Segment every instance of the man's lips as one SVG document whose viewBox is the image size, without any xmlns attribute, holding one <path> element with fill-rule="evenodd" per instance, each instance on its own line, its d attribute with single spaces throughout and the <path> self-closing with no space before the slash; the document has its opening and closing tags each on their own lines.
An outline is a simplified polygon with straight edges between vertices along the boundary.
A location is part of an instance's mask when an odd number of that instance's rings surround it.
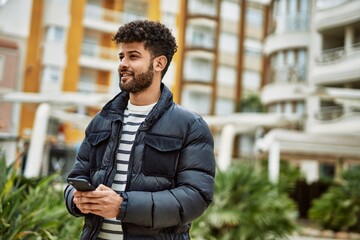
<svg viewBox="0 0 360 240">
<path fill-rule="evenodd" d="M 121 80 L 126 80 L 132 77 L 134 75 L 130 73 L 121 73 L 120 76 Z"/>
</svg>

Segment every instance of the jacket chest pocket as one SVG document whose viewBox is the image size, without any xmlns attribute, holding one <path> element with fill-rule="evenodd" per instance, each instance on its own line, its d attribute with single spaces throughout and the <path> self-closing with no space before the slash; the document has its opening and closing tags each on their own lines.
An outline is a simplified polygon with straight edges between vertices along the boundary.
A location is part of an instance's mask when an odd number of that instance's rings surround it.
<svg viewBox="0 0 360 240">
<path fill-rule="evenodd" d="M 90 156 L 90 161 L 92 165 L 92 168 L 99 168 L 101 164 L 105 151 L 109 141 L 110 136 L 110 132 L 99 132 L 95 133 L 91 133 L 88 138 L 88 142 L 92 145 Z"/>
<path fill-rule="evenodd" d="M 142 171 L 145 175 L 149 176 L 168 177 L 174 177 L 176 172 L 177 163 L 179 158 L 180 152 L 182 145 L 182 140 L 170 137 L 155 135 L 147 135 L 145 138 L 145 144 L 143 160 L 142 167 Z"/>
</svg>

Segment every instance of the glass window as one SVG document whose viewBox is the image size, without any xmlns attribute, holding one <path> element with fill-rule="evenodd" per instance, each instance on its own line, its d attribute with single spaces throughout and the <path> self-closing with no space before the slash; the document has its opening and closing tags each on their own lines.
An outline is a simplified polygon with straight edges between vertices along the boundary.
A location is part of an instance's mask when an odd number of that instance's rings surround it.
<svg viewBox="0 0 360 240">
<path fill-rule="evenodd" d="M 296 113 L 299 115 L 303 115 L 305 113 L 305 109 L 304 102 L 297 102 L 296 105 Z"/>
<path fill-rule="evenodd" d="M 237 53 L 238 51 L 238 38 L 236 34 L 224 32 L 222 33 L 221 33 L 219 41 L 220 41 L 220 51 L 224 51 L 233 53 Z"/>
<path fill-rule="evenodd" d="M 218 83 L 219 85 L 234 86 L 235 86 L 236 80 L 236 69 L 233 67 L 222 65 L 220 65 L 218 69 L 217 75 Z"/>
<path fill-rule="evenodd" d="M 223 19 L 227 19 L 232 21 L 237 22 L 239 21 L 240 13 L 240 7 L 239 3 L 227 1 L 222 1 L 221 10 L 221 18 Z"/>
<path fill-rule="evenodd" d="M 294 50 L 288 50 L 286 53 L 286 57 L 287 65 L 289 66 L 293 66 L 295 62 L 295 57 Z"/>
<path fill-rule="evenodd" d="M 306 54 L 306 50 L 304 49 L 300 49 L 299 51 L 298 49 L 298 53 L 297 60 L 298 64 L 304 66 L 306 65 L 306 58 L 307 58 Z"/>
<path fill-rule="evenodd" d="M 286 102 L 285 104 L 285 108 L 284 113 L 289 114 L 293 113 L 292 112 L 292 103 L 290 102 Z"/>
<path fill-rule="evenodd" d="M 209 114 L 210 110 L 211 97 L 211 93 L 202 92 L 190 89 L 186 89 L 183 91 L 182 98 L 182 105 L 187 108 L 199 114 Z"/>
<path fill-rule="evenodd" d="M 49 65 L 51 66 L 45 66 L 42 73 L 42 77 L 41 92 L 54 93 L 60 92 L 62 90 L 61 81 L 61 70 L 59 67 Z"/>
<path fill-rule="evenodd" d="M 46 37 L 46 41 L 50 41 L 59 42 L 64 40 L 64 28 L 57 26 L 51 26 L 47 28 Z"/>
<path fill-rule="evenodd" d="M 257 91 L 260 87 L 260 73 L 255 71 L 247 70 L 245 70 L 243 74 L 243 85 L 244 89 L 249 90 Z"/>
<path fill-rule="evenodd" d="M 246 14 L 246 22 L 249 23 L 259 26 L 262 26 L 263 22 L 263 13 L 260 9 L 248 8 L 247 7 Z"/>
<path fill-rule="evenodd" d="M 261 49 L 254 48 L 250 47 L 245 47 L 245 54 L 249 56 L 260 57 L 261 57 Z"/>
<path fill-rule="evenodd" d="M 212 77 L 211 64 L 210 60 L 199 58 L 187 58 L 185 61 L 185 71 L 184 78 L 187 80 L 194 80 L 206 82 L 210 82 Z"/>
<path fill-rule="evenodd" d="M 225 115 L 233 113 L 234 109 L 234 103 L 231 99 L 217 98 L 216 103 L 216 109 L 215 114 L 218 115 Z"/>
<path fill-rule="evenodd" d="M 333 164 L 325 163 L 321 163 L 320 166 L 320 178 L 324 180 L 333 180 L 335 176 L 335 166 Z"/>
</svg>

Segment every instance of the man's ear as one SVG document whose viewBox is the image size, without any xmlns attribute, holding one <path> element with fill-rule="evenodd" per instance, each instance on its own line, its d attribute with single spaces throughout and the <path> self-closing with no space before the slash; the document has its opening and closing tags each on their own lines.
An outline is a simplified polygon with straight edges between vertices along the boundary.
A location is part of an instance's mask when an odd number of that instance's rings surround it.
<svg viewBox="0 0 360 240">
<path fill-rule="evenodd" d="M 154 64 L 154 70 L 159 71 L 161 72 L 165 67 L 167 63 L 167 59 L 166 57 L 162 55 L 163 56 L 160 56 L 156 58 L 155 57 Z"/>
</svg>

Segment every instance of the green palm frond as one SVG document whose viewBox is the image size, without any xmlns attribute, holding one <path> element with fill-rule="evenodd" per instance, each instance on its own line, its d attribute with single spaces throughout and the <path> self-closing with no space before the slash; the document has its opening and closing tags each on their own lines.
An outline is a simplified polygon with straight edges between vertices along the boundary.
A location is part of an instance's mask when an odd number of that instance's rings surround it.
<svg viewBox="0 0 360 240">
<path fill-rule="evenodd" d="M 218 171 L 215 180 L 215 193 L 213 202 L 203 216 L 194 222 L 191 234 L 194 239 L 215 239 L 228 240 L 267 239 L 281 239 L 292 233 L 296 228 L 296 223 L 297 213 L 295 205 L 284 193 L 280 193 L 277 188 L 270 183 L 267 178 L 255 171 L 254 167 L 245 163 L 240 163 L 232 166 L 226 172 Z"/>
</svg>

